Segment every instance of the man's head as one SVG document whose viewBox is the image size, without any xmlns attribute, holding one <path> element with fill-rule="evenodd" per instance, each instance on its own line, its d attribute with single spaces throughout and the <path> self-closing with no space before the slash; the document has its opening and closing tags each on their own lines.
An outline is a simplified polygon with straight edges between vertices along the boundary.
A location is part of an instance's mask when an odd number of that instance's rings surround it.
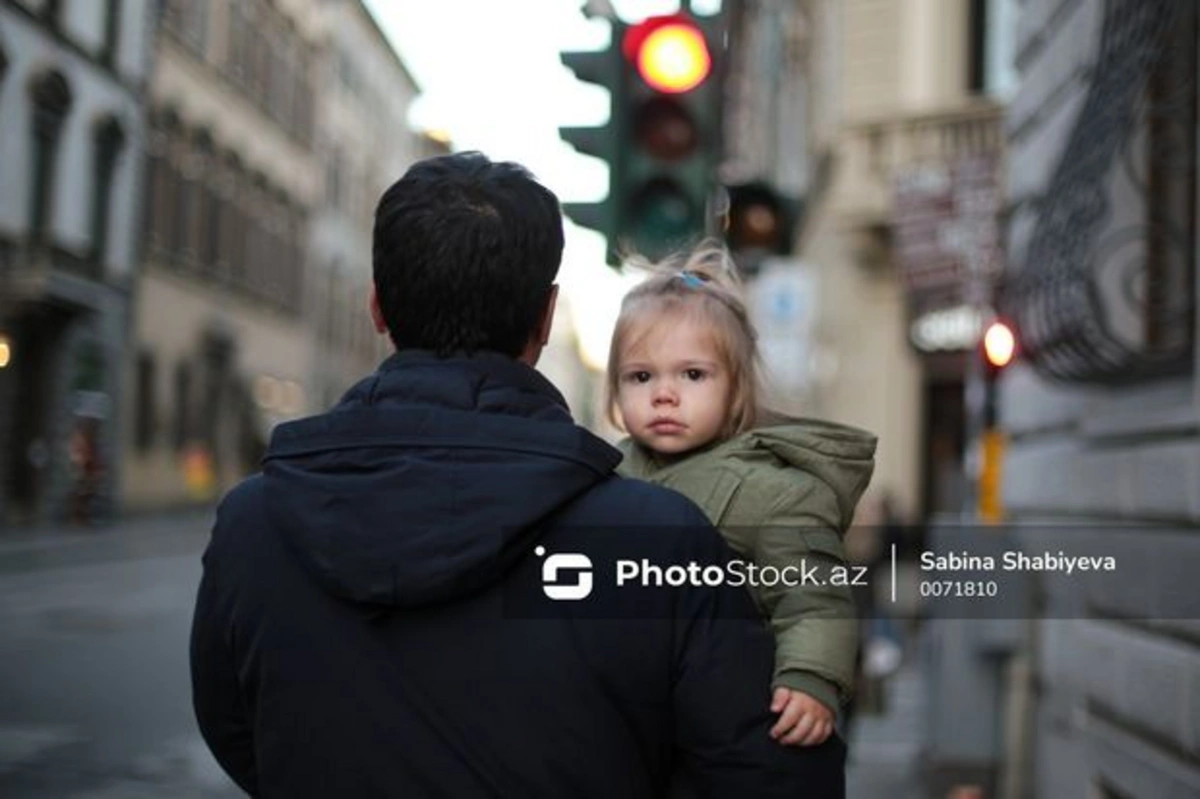
<svg viewBox="0 0 1200 799">
<path fill-rule="evenodd" d="M 480 153 L 459 153 L 418 162 L 383 194 L 375 214 L 373 253 L 375 298 L 372 304 L 377 327 L 385 328 L 397 349 L 423 348 L 444 355 L 488 349 L 519 358 L 546 343 L 556 290 L 554 284 L 563 250 L 562 220 L 557 198 L 519 164 L 492 162 Z"/>
</svg>

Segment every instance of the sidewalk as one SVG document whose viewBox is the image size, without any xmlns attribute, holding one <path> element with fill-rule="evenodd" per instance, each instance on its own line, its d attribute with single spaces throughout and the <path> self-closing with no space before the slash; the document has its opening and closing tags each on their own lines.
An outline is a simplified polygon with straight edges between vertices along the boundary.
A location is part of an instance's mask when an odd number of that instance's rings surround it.
<svg viewBox="0 0 1200 799">
<path fill-rule="evenodd" d="M 925 795 L 920 778 L 920 756 L 925 699 L 920 666 L 910 652 L 909 659 L 887 684 L 885 712 L 881 715 L 863 715 L 856 720 L 847 763 L 847 799 L 922 799 Z"/>
<path fill-rule="evenodd" d="M 140 514 L 93 527 L 62 525 L 48 525 L 29 528 L 7 528 L 0 531 L 0 574 L 59 566 L 95 563 L 117 559 L 167 555 L 195 550 L 199 541 L 206 541 L 214 516 L 214 508 L 199 507 L 151 514 Z"/>
</svg>

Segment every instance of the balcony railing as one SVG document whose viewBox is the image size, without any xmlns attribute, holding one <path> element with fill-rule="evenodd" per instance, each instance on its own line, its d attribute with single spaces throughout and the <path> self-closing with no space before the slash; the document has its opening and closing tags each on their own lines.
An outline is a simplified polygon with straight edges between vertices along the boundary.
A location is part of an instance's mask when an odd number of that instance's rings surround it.
<svg viewBox="0 0 1200 799">
<path fill-rule="evenodd" d="M 838 149 L 838 165 L 831 202 L 834 211 L 851 223 L 865 226 L 888 223 L 891 214 L 894 179 L 899 171 L 912 166 L 937 163 L 951 164 L 967 156 L 1002 153 L 1005 143 L 1003 106 L 988 100 L 975 100 L 952 109 L 850 123 L 844 127 Z"/>
</svg>

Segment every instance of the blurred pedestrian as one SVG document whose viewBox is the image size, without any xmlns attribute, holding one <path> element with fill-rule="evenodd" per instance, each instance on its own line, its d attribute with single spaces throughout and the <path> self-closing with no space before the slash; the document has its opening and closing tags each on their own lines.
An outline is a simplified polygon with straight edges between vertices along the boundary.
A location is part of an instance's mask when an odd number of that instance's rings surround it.
<svg viewBox="0 0 1200 799">
<path fill-rule="evenodd" d="M 705 245 L 652 266 L 653 275 L 630 292 L 623 302 L 610 349 L 608 383 L 610 415 L 629 432 L 622 473 L 674 488 L 698 503 L 735 551 L 757 566 L 791 578 L 751 586 L 761 612 L 768 618 L 777 642 L 770 709 L 779 716 L 771 735 L 783 744 L 809 746 L 823 743 L 833 732 L 838 711 L 853 691 L 854 660 L 858 645 L 857 623 L 842 538 L 872 474 L 876 438 L 867 432 L 826 421 L 788 418 L 762 407 L 759 400 L 756 339 L 728 253 L 719 246 Z M 799 578 L 806 568 L 818 568 L 807 583 Z M 841 568 L 841 583 L 833 576 Z"/>
<path fill-rule="evenodd" d="M 99 431 L 99 420 L 89 416 L 77 416 L 68 443 L 68 454 L 72 476 L 69 515 L 70 523 L 87 526 L 95 522 L 96 504 L 104 471 L 100 452 Z"/>
<path fill-rule="evenodd" d="M 246 480 L 224 498 L 207 552 L 193 625 L 191 656 L 195 710 L 205 739 L 225 770 L 251 795 L 285 797 L 654 797 L 666 794 L 676 768 L 686 769 L 702 796 L 842 797 L 844 748 L 833 744 L 799 751 L 774 744 L 765 706 L 773 647 L 744 590 L 685 586 L 653 594 L 636 618 L 611 615 L 621 593 L 602 592 L 592 621 L 559 613 L 545 618 L 505 617 L 506 596 L 550 570 L 549 553 L 585 553 L 597 530 L 654 525 L 660 533 L 628 537 L 638 553 L 657 562 L 722 560 L 731 553 L 697 507 L 676 493 L 614 475 L 620 453 L 573 423 L 560 393 L 533 369 L 549 336 L 564 238 L 558 200 L 518 165 L 458 153 L 418 163 L 384 193 L 375 214 L 372 316 L 376 330 L 389 335 L 397 350 L 326 414 L 277 426 L 260 474 Z"/>
</svg>

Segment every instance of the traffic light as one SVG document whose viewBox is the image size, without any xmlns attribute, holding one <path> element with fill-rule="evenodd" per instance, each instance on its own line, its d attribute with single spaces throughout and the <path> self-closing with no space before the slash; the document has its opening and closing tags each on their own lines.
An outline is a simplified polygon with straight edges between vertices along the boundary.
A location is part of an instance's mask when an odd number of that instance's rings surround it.
<svg viewBox="0 0 1200 799">
<path fill-rule="evenodd" d="M 627 115 L 621 137 L 622 167 L 616 187 L 619 216 L 617 228 L 618 248 L 629 248 L 652 259 L 660 258 L 709 232 L 708 213 L 721 142 L 721 85 L 717 75 L 719 35 L 715 18 L 699 18 L 682 13 L 653 17 L 623 30 L 621 46 L 625 61 Z"/>
<path fill-rule="evenodd" d="M 752 275 L 756 273 L 767 256 L 790 253 L 795 216 L 794 204 L 765 183 L 756 182 L 728 187 L 728 208 L 725 229 L 726 244 L 743 274 Z"/>
<path fill-rule="evenodd" d="M 994 320 L 985 329 L 980 343 L 981 355 L 983 362 L 985 383 L 984 406 L 984 428 L 989 429 L 997 426 L 997 381 L 1000 374 L 1016 357 L 1017 347 L 1017 339 L 1013 327 L 1003 320 Z"/>
<path fill-rule="evenodd" d="M 581 80 L 608 88 L 612 96 L 609 122 L 592 128 L 560 127 L 561 137 L 582 153 L 605 159 L 611 172 L 607 199 L 593 203 L 564 203 L 564 212 L 578 224 L 606 234 L 613 264 L 619 252 L 630 250 L 655 260 L 709 232 L 707 212 L 720 150 L 721 91 L 717 74 L 720 40 L 716 17 L 699 18 L 683 12 L 671 15 L 652 17 L 632 26 L 613 19 L 612 41 L 605 51 L 561 53 L 562 62 Z"/>
<path fill-rule="evenodd" d="M 560 137 L 582 153 L 599 158 L 607 162 L 610 172 L 610 189 L 606 200 L 590 203 L 563 203 L 563 212 L 582 227 L 593 229 L 608 237 L 610 244 L 615 240 L 620 215 L 616 204 L 618 196 L 614 189 L 620 185 L 622 160 L 620 133 L 624 129 L 625 93 L 627 80 L 626 69 L 620 46 L 624 25 L 614 19 L 612 41 L 608 48 L 598 51 L 568 51 L 561 53 L 561 61 L 582 81 L 607 88 L 611 95 L 611 113 L 608 123 L 594 127 L 560 127 Z"/>
<path fill-rule="evenodd" d="M 999 425 L 997 381 L 1001 372 L 1013 362 L 1017 353 L 1017 336 L 1014 328 L 1004 320 L 996 319 L 987 325 L 980 340 L 978 356 L 982 362 L 984 386 L 984 396 L 980 437 L 981 456 L 976 490 L 977 494 L 976 515 L 982 522 L 993 524 L 1002 521 L 1005 515 L 1001 488 L 1003 467 L 1008 438 Z"/>
</svg>

